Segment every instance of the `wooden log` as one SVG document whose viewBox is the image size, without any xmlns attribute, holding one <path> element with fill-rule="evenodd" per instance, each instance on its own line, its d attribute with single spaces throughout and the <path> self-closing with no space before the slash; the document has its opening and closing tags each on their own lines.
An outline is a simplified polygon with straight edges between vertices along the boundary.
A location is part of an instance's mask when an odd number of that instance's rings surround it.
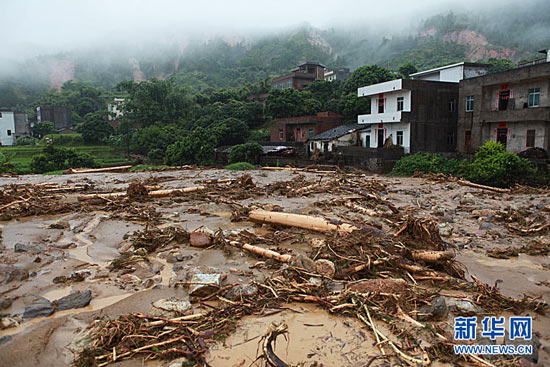
<svg viewBox="0 0 550 367">
<path fill-rule="evenodd" d="M 63 172 L 65 174 L 69 174 L 90 173 L 94 173 L 109 172 L 126 171 L 133 167 L 131 166 L 133 165 L 129 165 L 125 166 L 122 166 L 112 167 L 93 169 L 76 169 L 70 168 Z"/>
<path fill-rule="evenodd" d="M 255 246 L 249 244 L 245 244 L 235 241 L 228 241 L 229 245 L 237 248 L 244 249 L 257 255 L 277 260 L 277 261 L 285 263 L 290 263 L 292 256 L 288 254 L 280 254 L 274 251 Z"/>
<path fill-rule="evenodd" d="M 320 232 L 337 231 L 341 231 L 350 233 L 355 230 L 360 229 L 357 227 L 346 223 L 336 224 L 331 223 L 323 218 L 296 214 L 258 210 L 252 210 L 249 214 L 249 219 L 257 222 L 283 225 L 309 229 Z"/>
<path fill-rule="evenodd" d="M 304 169 L 299 168 L 287 167 L 261 167 L 261 170 L 281 171 L 303 171 Z"/>
<path fill-rule="evenodd" d="M 156 198 L 169 196 L 173 194 L 183 193 L 187 193 L 202 190 L 206 187 L 203 186 L 197 186 L 193 187 L 189 187 L 181 189 L 172 189 L 160 190 L 152 191 L 148 192 L 148 196 Z M 78 197 L 78 201 L 85 201 L 99 199 L 112 200 L 127 196 L 127 192 L 114 192 L 116 193 L 98 194 L 94 194 L 82 195 Z"/>
<path fill-rule="evenodd" d="M 415 261 L 422 261 L 432 263 L 437 263 L 455 258 L 455 253 L 452 251 L 426 251 L 418 250 L 411 253 L 412 257 Z"/>
<path fill-rule="evenodd" d="M 509 189 L 499 188 L 477 184 L 464 180 L 461 179 L 457 181 L 460 185 L 473 187 L 476 188 L 488 190 L 495 192 L 502 193 L 509 193 L 510 191 Z"/>
</svg>

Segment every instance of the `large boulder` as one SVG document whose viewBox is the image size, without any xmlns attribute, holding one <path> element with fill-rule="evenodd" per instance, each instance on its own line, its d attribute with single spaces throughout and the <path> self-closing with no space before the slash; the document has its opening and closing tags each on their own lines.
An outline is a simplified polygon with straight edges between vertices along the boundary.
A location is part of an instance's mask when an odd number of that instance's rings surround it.
<svg viewBox="0 0 550 367">
<path fill-rule="evenodd" d="M 38 298 L 25 308 L 23 315 L 24 319 L 49 316 L 54 313 L 55 309 L 53 304 L 47 299 L 42 297 L 36 297 Z"/>
<path fill-rule="evenodd" d="M 81 291 L 77 291 L 70 294 L 66 296 L 54 301 L 53 303 L 58 311 L 85 307 L 89 304 L 92 298 L 91 291 L 87 290 L 83 292 Z"/>
</svg>

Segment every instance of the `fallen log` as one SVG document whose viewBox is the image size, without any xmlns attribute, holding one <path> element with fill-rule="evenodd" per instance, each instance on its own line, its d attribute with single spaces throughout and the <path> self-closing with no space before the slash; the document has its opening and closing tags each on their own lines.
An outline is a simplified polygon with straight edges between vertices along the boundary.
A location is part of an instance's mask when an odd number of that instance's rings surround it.
<svg viewBox="0 0 550 367">
<path fill-rule="evenodd" d="M 455 253 L 452 251 L 426 251 L 419 250 L 413 251 L 411 253 L 412 258 L 416 261 L 422 261 L 430 263 L 440 263 L 440 262 L 453 259 L 455 257 Z"/>
<path fill-rule="evenodd" d="M 261 167 L 261 170 L 281 171 L 302 171 L 305 169 L 300 168 L 288 167 Z"/>
<path fill-rule="evenodd" d="M 472 187 L 482 189 L 489 190 L 494 192 L 503 193 L 509 193 L 510 191 L 509 189 L 499 188 L 472 183 L 472 182 L 464 180 L 463 181 L 462 179 L 457 181 L 460 185 Z"/>
<path fill-rule="evenodd" d="M 336 231 L 341 231 L 350 233 L 355 230 L 360 229 L 357 227 L 346 223 L 334 224 L 323 218 L 296 214 L 258 210 L 252 210 L 249 214 L 249 219 L 256 222 L 291 226 L 308 229 L 321 232 Z"/>
<path fill-rule="evenodd" d="M 277 260 L 277 261 L 285 263 L 289 263 L 293 257 L 288 254 L 280 254 L 274 251 L 256 246 L 235 241 L 228 241 L 229 245 L 238 248 L 246 250 L 255 254 L 261 256 Z"/>
<path fill-rule="evenodd" d="M 93 169 L 79 169 L 69 168 L 62 173 L 67 174 L 91 173 L 111 172 L 126 171 L 133 167 L 131 166 L 133 165 L 129 165 L 125 166 L 122 166 L 112 167 Z"/>
<path fill-rule="evenodd" d="M 160 190 L 152 191 L 148 192 L 147 196 L 155 198 L 164 197 L 169 196 L 173 194 L 186 193 L 202 190 L 206 187 L 203 186 L 197 186 L 180 189 L 172 189 Z M 116 199 L 127 196 L 127 192 L 114 192 L 116 193 L 98 194 L 92 194 L 82 195 L 78 197 L 78 201 L 87 201 L 91 200 L 100 199 L 109 200 Z"/>
</svg>

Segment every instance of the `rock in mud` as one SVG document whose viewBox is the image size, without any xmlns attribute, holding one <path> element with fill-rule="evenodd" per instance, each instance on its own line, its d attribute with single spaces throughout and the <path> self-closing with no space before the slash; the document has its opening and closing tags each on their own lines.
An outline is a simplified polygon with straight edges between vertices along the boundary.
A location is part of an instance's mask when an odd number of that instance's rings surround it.
<svg viewBox="0 0 550 367">
<path fill-rule="evenodd" d="M 91 292 L 92 291 L 88 290 L 83 292 L 79 291 L 74 292 L 66 296 L 54 301 L 53 303 L 58 311 L 85 307 L 89 304 L 92 298 Z"/>
<path fill-rule="evenodd" d="M 243 296 L 251 296 L 257 294 L 258 290 L 256 286 L 250 285 L 237 285 L 233 287 L 225 294 L 225 298 L 232 300 L 240 299 Z"/>
<path fill-rule="evenodd" d="M 5 335 L 5 336 L 0 337 L 0 345 L 1 345 L 10 341 L 13 338 L 9 335 Z"/>
<path fill-rule="evenodd" d="M 418 320 L 422 321 L 431 320 L 439 320 L 445 317 L 448 313 L 448 308 L 444 297 L 440 296 L 432 300 L 430 305 L 423 306 L 419 309 L 418 316 Z"/>
<path fill-rule="evenodd" d="M 457 314 L 461 315 L 462 316 L 474 316 L 478 314 L 484 313 L 484 310 L 470 301 L 468 300 L 457 300 L 454 306 L 456 309 Z"/>
<path fill-rule="evenodd" d="M 13 265 L 0 264 L 0 282 L 5 284 L 14 281 L 23 281 L 29 278 L 29 272 L 26 270 Z"/>
<path fill-rule="evenodd" d="M 17 252 L 21 253 L 22 252 L 27 252 L 29 247 L 21 243 L 16 243 L 14 246 L 14 251 Z"/>
<path fill-rule="evenodd" d="M 440 236 L 445 237 L 449 237 L 451 236 L 453 231 L 453 227 L 446 223 L 443 223 L 438 225 Z"/>
<path fill-rule="evenodd" d="M 11 328 L 19 326 L 20 322 L 20 321 L 13 317 L 8 315 L 6 315 L 0 318 L 0 330 Z"/>
<path fill-rule="evenodd" d="M 2 297 L 4 298 L 0 298 L 0 310 L 4 310 L 8 308 L 12 305 L 13 300 L 11 298 L 7 297 Z"/>
<path fill-rule="evenodd" d="M 54 305 L 47 299 L 42 297 L 38 297 L 37 299 L 25 308 L 23 315 L 24 319 L 40 317 L 45 317 L 50 315 L 54 313 Z"/>
<path fill-rule="evenodd" d="M 211 245 L 211 238 L 209 234 L 208 233 L 200 232 L 191 232 L 190 235 L 190 245 L 194 247 L 201 248 L 205 248 Z"/>
<path fill-rule="evenodd" d="M 163 299 L 154 302 L 148 314 L 149 316 L 167 318 L 174 318 L 182 316 L 189 313 L 191 309 L 191 303 L 187 300 L 182 300 L 171 297 L 173 298 Z"/>
<path fill-rule="evenodd" d="M 309 272 L 316 272 L 317 270 L 317 266 L 315 262 L 313 260 L 306 256 L 299 254 L 301 255 L 294 256 L 290 265 L 304 269 Z"/>
<path fill-rule="evenodd" d="M 204 297 L 218 290 L 221 285 L 221 274 L 212 274 L 198 273 L 194 273 L 190 281 L 189 288 L 189 294 L 193 296 Z"/>
<path fill-rule="evenodd" d="M 316 264 L 316 269 L 317 273 L 318 273 L 329 278 L 331 278 L 335 275 L 336 269 L 334 264 L 332 261 L 324 259 L 320 259 L 315 262 Z"/>
<path fill-rule="evenodd" d="M 63 220 L 60 220 L 50 224 L 49 228 L 52 229 L 65 229 L 70 228 L 70 226 L 68 222 Z"/>
<path fill-rule="evenodd" d="M 163 367 L 183 367 L 189 365 L 190 361 L 186 358 L 184 357 L 183 357 L 167 362 L 166 363 L 161 366 Z"/>
<path fill-rule="evenodd" d="M 62 249 L 69 249 L 76 248 L 77 246 L 74 242 L 70 242 L 68 243 L 57 243 L 53 245 L 55 248 Z"/>
</svg>

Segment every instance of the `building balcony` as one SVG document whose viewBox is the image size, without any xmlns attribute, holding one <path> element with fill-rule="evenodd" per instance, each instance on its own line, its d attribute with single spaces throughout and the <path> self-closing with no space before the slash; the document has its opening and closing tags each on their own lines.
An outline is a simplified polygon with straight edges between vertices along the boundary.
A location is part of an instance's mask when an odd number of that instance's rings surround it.
<svg viewBox="0 0 550 367">
<path fill-rule="evenodd" d="M 486 111 L 482 111 L 481 114 L 480 119 L 485 122 L 513 122 L 536 121 L 550 121 L 550 107 L 531 107 L 533 108 L 528 108 L 505 110 Z"/>
<path fill-rule="evenodd" d="M 411 112 L 401 111 L 397 111 L 393 112 L 388 112 L 381 114 L 372 114 L 358 115 L 358 123 L 361 124 L 388 123 L 393 123 L 397 122 L 408 121 L 409 116 Z"/>
</svg>

